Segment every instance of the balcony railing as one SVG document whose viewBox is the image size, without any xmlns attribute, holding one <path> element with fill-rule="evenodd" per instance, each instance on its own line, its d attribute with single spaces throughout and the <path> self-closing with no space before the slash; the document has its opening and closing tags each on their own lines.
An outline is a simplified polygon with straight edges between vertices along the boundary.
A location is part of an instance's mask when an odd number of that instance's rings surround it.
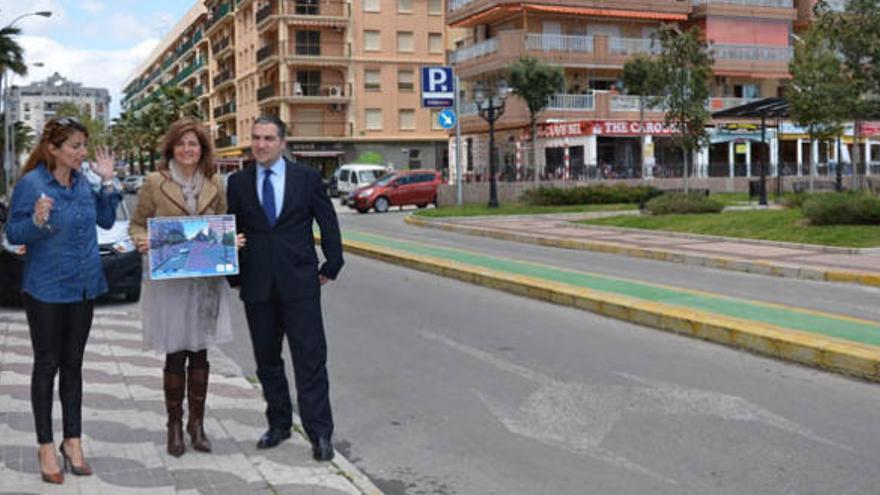
<svg viewBox="0 0 880 495">
<path fill-rule="evenodd" d="M 761 46 L 751 45 L 714 44 L 709 48 L 716 59 L 729 60 L 763 61 L 782 62 L 790 62 L 794 50 L 790 47 Z"/>
<path fill-rule="evenodd" d="M 296 82 L 286 82 L 282 84 L 281 96 L 292 97 L 323 98 L 333 99 L 348 98 L 351 96 L 345 85 L 341 83 L 337 84 L 328 83 L 320 84 L 312 84 Z"/>
<path fill-rule="evenodd" d="M 223 148 L 233 146 L 235 146 L 237 142 L 237 136 L 234 135 L 230 136 L 222 136 L 215 139 L 215 148 Z"/>
<path fill-rule="evenodd" d="M 225 82 L 233 78 L 232 72 L 228 70 L 224 70 L 217 75 L 213 79 L 213 85 L 215 88 Z"/>
<path fill-rule="evenodd" d="M 725 4 L 728 5 L 738 5 L 752 7 L 761 7 L 784 8 L 789 9 L 794 8 L 794 4 L 793 0 L 693 0 L 693 5 Z"/>
<path fill-rule="evenodd" d="M 294 40 L 288 40 L 285 56 L 290 57 L 344 57 L 348 56 L 346 43 L 339 41 L 323 41 L 319 44 L 312 45 L 304 44 L 299 44 Z"/>
<path fill-rule="evenodd" d="M 273 0 L 256 12 L 256 23 L 259 24 L 271 15 L 304 16 L 341 17 L 348 17 L 345 2 L 340 0 L 323 0 L 311 2 L 307 0 Z"/>
<path fill-rule="evenodd" d="M 660 53 L 661 49 L 660 42 L 647 38 L 625 38 L 611 37 L 609 40 L 609 52 L 614 55 L 631 55 L 640 53 L 647 54 L 655 54 Z"/>
<path fill-rule="evenodd" d="M 553 94 L 550 98 L 547 108 L 551 110 L 593 110 L 595 107 L 595 100 L 593 94 Z"/>
<path fill-rule="evenodd" d="M 452 12 L 465 6 L 470 3 L 476 0 L 448 0 L 448 12 Z"/>
<path fill-rule="evenodd" d="M 230 13 L 231 7 L 228 2 L 223 4 L 215 11 L 206 25 L 206 29 L 209 29 L 224 17 Z"/>
<path fill-rule="evenodd" d="M 228 114 L 234 113 L 236 110 L 236 105 L 235 101 L 230 101 L 218 107 L 214 107 L 213 111 L 213 115 L 215 119 Z"/>
<path fill-rule="evenodd" d="M 257 100 L 260 101 L 271 97 L 278 96 L 275 85 L 271 84 L 262 87 L 257 90 Z"/>
<path fill-rule="evenodd" d="M 215 56 L 226 48 L 230 46 L 230 39 L 228 36 L 223 38 L 219 41 L 213 44 L 212 45 L 212 52 Z"/>
<path fill-rule="evenodd" d="M 256 16 L 256 23 L 258 24 L 268 17 L 273 13 L 274 6 L 274 2 L 269 2 L 264 6 L 257 11 Z"/>
<path fill-rule="evenodd" d="M 273 42 L 262 47 L 256 53 L 256 57 L 257 63 L 269 57 L 277 54 L 277 44 Z"/>
<path fill-rule="evenodd" d="M 609 111 L 616 112 L 638 112 L 640 108 L 640 96 L 636 95 L 611 95 Z M 651 105 L 649 99 L 645 98 L 645 112 L 664 112 L 667 106 L 662 103 Z"/>
<path fill-rule="evenodd" d="M 594 40 L 593 36 L 585 35 L 569 35 L 547 34 L 541 34 L 529 33 L 526 39 L 526 48 L 529 50 L 577 52 L 588 53 L 593 52 L 594 46 Z"/>
<path fill-rule="evenodd" d="M 198 97 L 204 94 L 204 88 L 202 85 L 198 85 L 193 88 L 191 93 L 193 97 Z"/>
<path fill-rule="evenodd" d="M 291 130 L 290 135 L 293 137 L 346 137 L 347 121 L 341 118 L 336 118 L 316 120 L 304 120 L 294 118 L 289 124 Z"/>
<path fill-rule="evenodd" d="M 497 38 L 491 38 L 470 46 L 459 49 L 452 53 L 450 57 L 451 63 L 456 63 L 475 58 L 496 52 L 498 48 Z"/>
</svg>

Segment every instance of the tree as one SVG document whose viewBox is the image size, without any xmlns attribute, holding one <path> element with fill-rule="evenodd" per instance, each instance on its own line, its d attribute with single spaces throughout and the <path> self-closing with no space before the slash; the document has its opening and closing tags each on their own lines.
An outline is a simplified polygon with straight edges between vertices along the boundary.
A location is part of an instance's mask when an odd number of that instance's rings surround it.
<svg viewBox="0 0 880 495">
<path fill-rule="evenodd" d="M 88 131 L 89 137 L 88 142 L 89 158 L 94 160 L 96 147 L 108 144 L 109 136 L 105 124 L 102 120 L 92 117 L 91 111 L 89 106 L 85 105 L 80 106 L 72 102 L 63 102 L 58 107 L 55 112 L 56 117 L 72 117 L 77 119 L 85 126 Z"/>
<path fill-rule="evenodd" d="M 706 144 L 708 140 L 707 125 L 711 121 L 707 105 L 710 94 L 710 83 L 714 61 L 700 28 L 696 26 L 684 32 L 672 26 L 665 26 L 660 32 L 661 50 L 657 60 L 657 75 L 666 108 L 665 122 L 677 130 L 672 137 L 674 143 L 681 148 L 683 156 L 684 191 L 688 193 L 688 181 L 689 173 L 688 156 L 692 156 L 694 150 Z"/>
<path fill-rule="evenodd" d="M 846 102 L 850 101 L 853 89 L 848 83 L 842 67 L 842 62 L 827 40 L 822 26 L 814 23 L 795 47 L 793 59 L 788 66 L 793 78 L 789 86 L 786 96 L 791 105 L 792 115 L 797 124 L 807 129 L 812 143 L 815 139 L 827 140 L 840 135 L 843 130 L 843 123 L 848 117 L 850 109 Z M 842 169 L 838 156 L 837 179 L 837 188 L 842 191 Z M 809 173 L 812 182 L 813 170 Z"/>
<path fill-rule="evenodd" d="M 129 109 L 122 112 L 119 116 L 114 118 L 111 126 L 109 130 L 110 136 L 109 140 L 111 147 L 118 156 L 123 156 L 129 167 L 129 174 L 135 173 L 134 167 L 136 152 L 139 157 L 138 142 L 138 130 L 136 124 L 136 117 L 133 111 Z"/>
<path fill-rule="evenodd" d="M 564 75 L 561 67 L 548 65 L 533 57 L 523 57 L 513 64 L 508 71 L 508 82 L 514 93 L 525 101 L 528 107 L 530 115 L 531 143 L 531 161 L 534 168 L 536 185 L 539 180 L 539 174 L 537 168 L 536 147 L 537 137 L 537 114 L 547 107 L 550 97 L 559 91 L 564 83 Z"/>
<path fill-rule="evenodd" d="M 656 105 L 661 99 L 656 97 L 662 84 L 658 78 L 659 70 L 657 61 L 653 57 L 639 53 L 625 62 L 622 77 L 624 88 L 627 93 L 639 96 L 640 146 L 644 147 L 644 117 L 646 105 Z M 643 152 L 642 161 L 642 167 L 646 166 Z M 643 169 L 643 177 L 648 176 Z"/>
<path fill-rule="evenodd" d="M 27 66 L 24 61 L 23 49 L 14 38 L 22 32 L 17 28 L 8 26 L 0 30 L 0 74 L 6 75 L 7 71 L 20 75 L 26 75 L 27 71 Z M 7 180 L 5 166 L 2 172 L 3 181 L 0 184 L 4 193 L 9 180 Z M 8 79 L 3 79 L 3 86 L 0 90 L 5 90 L 8 85 Z"/>
<path fill-rule="evenodd" d="M 846 100 L 839 100 L 836 105 L 845 107 L 855 122 L 856 132 L 860 129 L 860 122 L 880 112 L 880 57 L 880 0 L 849 0 L 843 12 L 833 12 L 823 0 L 814 7 L 816 18 L 815 28 L 827 36 L 829 46 L 842 59 L 841 74 L 849 89 Z M 856 188 L 861 186 L 857 167 L 853 167 Z M 858 146 L 858 138 L 855 152 L 864 166 L 864 156 Z M 838 170 L 840 160 L 838 155 Z"/>
</svg>

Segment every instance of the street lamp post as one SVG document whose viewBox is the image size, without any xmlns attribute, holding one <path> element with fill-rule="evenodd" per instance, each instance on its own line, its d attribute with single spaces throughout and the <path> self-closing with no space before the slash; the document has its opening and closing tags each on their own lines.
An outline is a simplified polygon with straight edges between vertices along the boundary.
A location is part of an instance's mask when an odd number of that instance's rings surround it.
<svg viewBox="0 0 880 495">
<path fill-rule="evenodd" d="M 508 87 L 506 82 L 503 78 L 498 80 L 494 93 L 487 92 L 482 82 L 478 82 L 475 91 L 475 101 L 480 117 L 489 124 L 489 154 L 490 194 L 488 208 L 497 208 L 499 205 L 497 195 L 497 186 L 496 182 L 497 168 L 497 154 L 495 148 L 495 130 L 494 123 L 503 115 L 505 108 L 505 102 L 508 92 Z"/>
<path fill-rule="evenodd" d="M 3 134 L 4 142 L 3 153 L 4 189 L 7 196 L 10 194 L 10 188 L 13 182 L 12 177 L 12 169 L 13 161 L 11 156 L 14 151 L 14 145 L 12 142 L 12 126 L 9 121 L 10 120 L 9 109 L 9 99 L 11 87 L 11 77 L 7 68 L 3 67 L 0 76 L 2 94 L 0 94 L 0 100 L 2 100 L 4 121 L 3 124 Z M 51 17 L 52 11 L 37 11 L 19 15 L 15 18 L 3 28 L 4 30 L 13 26 L 17 22 L 25 17 L 32 16 Z"/>
</svg>

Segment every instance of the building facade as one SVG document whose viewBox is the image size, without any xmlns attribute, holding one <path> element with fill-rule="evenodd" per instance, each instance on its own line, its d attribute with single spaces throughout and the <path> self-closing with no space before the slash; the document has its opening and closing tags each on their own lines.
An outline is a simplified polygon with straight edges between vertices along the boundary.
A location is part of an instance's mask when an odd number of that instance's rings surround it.
<svg viewBox="0 0 880 495">
<path fill-rule="evenodd" d="M 508 66 L 523 56 L 531 56 L 564 68 L 564 85 L 541 114 L 536 158 L 538 174 L 547 179 L 680 177 L 683 171 L 681 151 L 674 147 L 661 108 L 647 108 L 644 125 L 640 124 L 639 97 L 625 94 L 621 84 L 623 64 L 636 54 L 651 54 L 660 51 L 654 36 L 665 23 L 684 30 L 696 25 L 702 29 L 715 60 L 709 110 L 718 111 L 766 97 L 781 96 L 790 77 L 788 70 L 797 31 L 810 25 L 812 0 L 697 0 L 672 2 L 659 0 L 620 0 L 611 7 L 595 0 L 535 0 L 527 3 L 511 0 L 448 0 L 447 22 L 450 27 L 469 30 L 450 57 L 465 90 L 462 122 L 462 169 L 467 179 L 480 180 L 488 175 L 487 124 L 478 116 L 471 89 L 478 80 L 490 88 L 504 75 Z M 790 175 L 804 170 L 804 165 L 836 158 L 830 145 L 810 145 L 799 130 L 773 125 L 763 137 L 757 122 L 733 119 L 715 122 L 709 130 L 711 144 L 695 153 L 692 173 L 700 177 L 732 177 L 757 175 L 756 163 L 766 162 Z M 534 168 L 526 165 L 530 149 L 529 112 L 521 98 L 508 97 L 504 116 L 495 124 L 501 177 L 510 180 L 531 178 Z M 863 152 L 880 160 L 880 142 L 868 142 Z M 845 162 L 853 145 L 851 137 L 840 158 Z M 454 141 L 450 139 L 450 155 L 454 164 Z"/>
<path fill-rule="evenodd" d="M 399 169 L 414 168 L 444 169 L 447 165 L 447 135 L 437 124 L 435 112 L 420 107 L 419 67 L 446 63 L 446 29 L 443 0 L 200 0 L 133 76 L 125 89 L 124 108 L 142 108 L 162 85 L 179 84 L 200 95 L 199 101 L 214 136 L 219 157 L 232 161 L 247 159 L 251 125 L 256 117 L 267 112 L 281 118 L 288 126 L 288 153 L 328 175 L 341 163 L 355 162 L 365 153 L 381 156 L 382 161 Z M 188 74 L 180 81 L 178 75 L 198 59 L 203 75 Z"/>
<path fill-rule="evenodd" d="M 61 104 L 72 103 L 87 110 L 92 118 L 103 122 L 109 126 L 109 108 L 111 100 L 108 89 L 104 88 L 85 87 L 81 84 L 66 79 L 56 72 L 45 80 L 32 83 L 26 86 L 13 86 L 7 90 L 11 123 L 20 121 L 34 130 L 37 135 L 41 133 L 45 121 L 53 117 Z"/>
</svg>

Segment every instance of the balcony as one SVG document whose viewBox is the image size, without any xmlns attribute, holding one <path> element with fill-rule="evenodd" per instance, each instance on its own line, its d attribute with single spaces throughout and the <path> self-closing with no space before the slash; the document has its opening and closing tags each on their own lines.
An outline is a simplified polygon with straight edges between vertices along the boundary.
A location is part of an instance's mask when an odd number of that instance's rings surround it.
<svg viewBox="0 0 880 495">
<path fill-rule="evenodd" d="M 788 65 L 793 55 L 793 47 L 773 46 L 718 44 L 712 44 L 709 48 L 715 59 L 715 72 L 721 75 L 734 75 L 759 79 L 764 78 L 788 78 Z"/>
<path fill-rule="evenodd" d="M 229 50 L 231 42 L 230 37 L 226 36 L 217 42 L 211 44 L 212 53 L 215 58 L 219 58 L 226 52 L 232 50 Z"/>
<path fill-rule="evenodd" d="M 520 0 L 446 0 L 447 7 L 446 20 L 447 24 L 463 28 L 472 28 L 479 24 L 493 25 L 506 19 L 513 18 L 520 18 L 524 15 L 531 19 L 538 19 L 549 14 L 541 10 L 548 5 L 578 8 L 601 9 L 614 9 L 636 11 L 646 11 L 660 14 L 671 15 L 675 18 L 684 18 L 691 10 L 691 2 L 687 1 L 653 0 L 616 0 L 612 3 L 595 0 L 547 0 L 539 2 L 524 2 Z M 572 20 L 577 19 L 571 15 Z"/>
<path fill-rule="evenodd" d="M 750 7 L 764 7 L 773 8 L 794 9 L 794 0 L 692 0 L 693 6 L 718 4 L 723 5 L 734 5 Z"/>
<path fill-rule="evenodd" d="M 704 18 L 708 16 L 719 16 L 784 20 L 792 21 L 797 18 L 797 11 L 793 0 L 692 0 L 693 6 L 692 17 L 696 19 Z"/>
<path fill-rule="evenodd" d="M 228 2 L 221 5 L 217 10 L 213 12 L 209 20 L 205 26 L 206 33 L 219 24 L 219 22 L 228 16 L 231 12 L 231 6 Z"/>
<path fill-rule="evenodd" d="M 337 27 L 347 27 L 351 16 L 348 5 L 343 0 L 273 0 L 256 12 L 256 22 L 259 29 L 264 29 L 275 24 L 276 20 L 283 19 L 291 25 L 299 25 Z"/>
<path fill-rule="evenodd" d="M 332 84 L 304 84 L 289 81 L 282 83 L 277 83 L 258 89 L 257 98 L 262 103 L 271 103 L 271 101 L 263 101 L 273 98 L 279 98 L 285 102 L 331 104 L 342 104 L 349 103 L 351 99 L 351 91 L 344 83 Z"/>
<path fill-rule="evenodd" d="M 350 53 L 347 44 L 341 41 L 323 41 L 317 45 L 299 44 L 294 40 L 288 40 L 283 54 L 284 58 L 288 61 L 309 65 L 334 66 L 342 65 L 346 67 L 350 60 Z"/>
<path fill-rule="evenodd" d="M 203 95 L 204 95 L 205 91 L 204 90 L 204 86 L 200 85 L 194 86 L 191 92 L 191 95 L 195 97 L 199 97 Z"/>
<path fill-rule="evenodd" d="M 221 86 L 222 86 L 229 82 L 233 82 L 233 76 L 232 72 L 228 70 L 223 70 L 218 75 L 213 78 L 213 87 L 215 91 Z"/>
<path fill-rule="evenodd" d="M 640 96 L 636 95 L 608 95 L 610 103 L 608 108 L 612 112 L 640 112 Z M 650 105 L 647 99 L 645 101 L 645 112 L 655 112 L 662 113 L 666 111 L 666 106 L 662 103 L 654 105 Z"/>
<path fill-rule="evenodd" d="M 256 55 L 256 60 L 258 63 L 274 55 L 278 55 L 277 44 L 273 42 L 264 46 L 257 50 Z"/>
<path fill-rule="evenodd" d="M 234 116 L 236 109 L 236 105 L 235 101 L 230 101 L 224 104 L 213 108 L 213 116 L 215 120 L 228 116 Z"/>
<path fill-rule="evenodd" d="M 330 118 L 317 120 L 301 119 L 294 118 L 289 124 L 290 132 L 290 136 L 296 138 L 331 138 L 348 137 L 347 129 L 348 125 L 344 118 Z"/>
<path fill-rule="evenodd" d="M 453 53 L 452 60 L 460 77 L 467 79 L 483 74 L 502 70 L 523 56 L 527 55 L 538 58 L 555 65 L 588 67 L 593 66 L 619 68 L 635 53 L 656 53 L 659 49 L 659 45 L 653 44 L 650 38 L 613 38 L 603 35 L 565 35 L 534 33 L 526 33 L 522 30 L 500 31 L 497 36 L 471 46 L 460 49 Z"/>
<path fill-rule="evenodd" d="M 234 135 L 230 136 L 222 136 L 215 139 L 215 148 L 219 149 L 228 147 L 235 146 L 237 142 L 237 137 Z"/>
</svg>

